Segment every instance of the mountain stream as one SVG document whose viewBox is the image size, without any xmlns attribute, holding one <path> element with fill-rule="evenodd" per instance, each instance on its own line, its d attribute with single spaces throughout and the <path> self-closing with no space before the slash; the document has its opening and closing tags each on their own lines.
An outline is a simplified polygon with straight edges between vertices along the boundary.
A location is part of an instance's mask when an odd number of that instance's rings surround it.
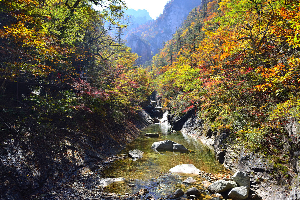
<svg viewBox="0 0 300 200">
<path fill-rule="evenodd" d="M 203 181 L 207 181 L 210 177 L 204 177 L 199 175 L 181 174 L 172 174 L 168 171 L 177 165 L 186 164 L 192 164 L 204 174 L 212 174 L 215 176 L 228 174 L 224 167 L 215 160 L 213 151 L 194 138 L 184 135 L 180 132 L 176 132 L 171 134 L 167 134 L 169 126 L 163 117 L 160 123 L 151 125 L 148 127 L 142 130 L 141 136 L 127 146 L 120 154 L 124 155 L 124 159 L 119 159 L 113 162 L 104 172 L 104 177 L 116 180 L 118 181 L 110 184 L 105 187 L 105 192 L 123 195 L 135 194 L 142 190 L 148 191 L 143 195 L 156 199 L 168 199 L 168 197 L 178 189 L 185 191 L 189 188 L 194 187 L 198 188 L 203 193 L 201 199 L 208 195 L 208 192 L 203 185 Z M 155 141 L 170 140 L 183 145 L 190 151 L 188 153 L 170 152 L 157 152 L 150 148 Z M 144 152 L 142 158 L 135 161 L 127 156 L 128 152 L 134 149 L 138 149 Z M 145 136 L 146 133 L 159 133 L 159 138 L 150 138 Z M 192 177 L 194 183 L 185 183 L 187 178 Z"/>
</svg>

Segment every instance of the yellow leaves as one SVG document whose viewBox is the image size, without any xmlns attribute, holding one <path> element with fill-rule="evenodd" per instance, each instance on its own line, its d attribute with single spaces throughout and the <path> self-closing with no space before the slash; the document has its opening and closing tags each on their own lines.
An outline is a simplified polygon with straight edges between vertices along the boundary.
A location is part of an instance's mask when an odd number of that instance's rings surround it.
<svg viewBox="0 0 300 200">
<path fill-rule="evenodd" d="M 32 75 L 36 77 L 44 77 L 49 75 L 50 73 L 56 71 L 50 66 L 39 64 L 30 64 L 22 62 L 14 62 L 9 64 L 9 71 L 6 71 L 7 77 L 5 78 L 12 79 L 12 81 L 15 77 L 19 77 L 22 73 L 23 75 L 25 74 Z"/>
<path fill-rule="evenodd" d="M 230 1 L 232 0 L 223 0 L 219 2 L 219 11 L 220 9 L 223 13 L 228 10 L 228 3 L 232 2 Z M 208 6 L 210 5 L 209 3 Z"/>
<path fill-rule="evenodd" d="M 253 144 L 260 144 L 260 143 L 263 138 L 266 131 L 264 127 L 257 127 L 259 128 L 253 127 L 249 127 L 246 129 L 241 129 L 237 134 L 244 138 L 246 142 L 250 142 Z"/>
<path fill-rule="evenodd" d="M 283 102 L 276 104 L 269 112 L 269 120 L 271 125 L 276 128 L 280 128 L 280 126 L 285 125 L 287 120 L 292 119 L 297 120 L 299 123 L 300 119 L 300 101 L 299 94 L 296 96 L 294 96 Z"/>
<path fill-rule="evenodd" d="M 9 37 L 13 37 L 16 41 L 21 42 L 23 47 L 34 47 L 38 49 L 44 49 L 46 48 L 45 35 L 44 33 L 35 29 L 30 29 L 26 27 L 24 22 L 19 21 L 17 24 L 14 24 L 9 27 L 8 26 L 4 27 L 5 31 L 2 37 L 8 38 Z"/>
<path fill-rule="evenodd" d="M 131 53 L 127 51 L 128 52 L 122 53 L 120 53 L 120 54 L 116 60 L 116 62 L 120 65 L 130 67 L 132 67 L 137 59 L 138 59 L 138 54 L 134 53 Z M 123 55 L 125 56 L 122 56 Z"/>
<path fill-rule="evenodd" d="M 39 4 L 39 2 L 35 0 L 17 0 L 17 3 L 22 4 L 28 5 L 27 6 L 32 4 L 33 5 L 38 6 Z"/>
<path fill-rule="evenodd" d="M 295 2 L 291 3 L 293 4 L 283 4 L 281 5 L 275 10 L 277 14 L 275 23 L 273 24 L 272 29 L 272 33 L 277 36 L 280 37 L 284 36 L 289 44 L 290 45 L 295 47 L 299 47 L 300 45 L 300 35 L 299 37 L 300 31 L 300 4 Z"/>
<path fill-rule="evenodd" d="M 223 53 L 220 57 L 221 60 L 225 59 L 231 55 L 232 54 L 227 53 Z"/>
<path fill-rule="evenodd" d="M 17 24 L 13 24 L 11 27 L 5 26 L 4 28 L 6 31 L 5 35 L 6 37 L 10 35 L 14 36 L 12 37 L 23 39 L 21 38 L 31 37 L 33 33 L 33 31 L 28 29 L 29 28 L 25 27 L 25 23 L 23 22 L 18 22 Z"/>
<path fill-rule="evenodd" d="M 113 91 L 114 98 L 118 104 L 123 104 L 123 106 L 134 108 L 134 109 L 138 107 L 140 102 L 142 102 L 146 100 L 146 99 L 150 94 L 150 79 L 151 77 L 149 73 L 145 69 L 141 68 L 137 68 L 135 69 L 131 69 L 127 70 L 120 75 L 120 76 L 115 79 L 115 84 L 109 89 Z"/>
<path fill-rule="evenodd" d="M 34 76 L 39 77 L 46 76 L 50 74 L 50 73 L 56 71 L 50 66 L 42 65 L 38 64 L 40 65 L 33 65 L 28 67 L 31 67 L 27 70 L 30 71 Z"/>
<path fill-rule="evenodd" d="M 185 37 L 188 33 L 189 32 L 188 28 L 186 28 L 181 35 L 181 37 Z"/>
</svg>

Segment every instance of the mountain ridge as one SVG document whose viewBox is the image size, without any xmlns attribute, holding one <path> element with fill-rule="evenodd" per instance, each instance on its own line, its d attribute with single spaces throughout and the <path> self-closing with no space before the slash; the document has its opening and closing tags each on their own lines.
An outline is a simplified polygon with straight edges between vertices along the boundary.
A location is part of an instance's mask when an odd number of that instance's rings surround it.
<svg viewBox="0 0 300 200">
<path fill-rule="evenodd" d="M 168 40 L 172 39 L 172 36 L 181 25 L 191 11 L 196 7 L 201 6 L 202 2 L 201 0 L 190 0 L 186 1 L 178 0 L 173 0 L 168 2 L 165 6 L 163 13 L 155 20 L 149 21 L 148 22 L 128 31 L 125 35 L 126 45 L 130 47 L 132 51 L 136 53 L 140 56 L 138 64 L 143 64 L 151 59 L 153 55 L 157 54 L 164 44 Z M 148 43 L 149 47 L 143 48 L 137 45 L 142 42 L 137 42 L 137 40 L 143 41 L 143 44 Z M 151 52 L 147 51 L 150 47 Z"/>
</svg>

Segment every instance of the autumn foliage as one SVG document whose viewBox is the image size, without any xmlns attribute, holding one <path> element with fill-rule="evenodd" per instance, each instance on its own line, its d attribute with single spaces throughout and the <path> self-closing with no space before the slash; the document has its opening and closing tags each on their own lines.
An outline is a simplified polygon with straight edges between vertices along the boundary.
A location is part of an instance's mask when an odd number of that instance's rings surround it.
<svg viewBox="0 0 300 200">
<path fill-rule="evenodd" d="M 146 99 L 150 92 L 148 71 L 141 69 L 137 69 L 134 62 L 138 57 L 128 48 L 111 37 L 106 30 L 105 23 L 109 23 L 122 26 L 119 21 L 125 7 L 122 1 L 90 0 L 18 0 L 14 1 L 2 0 L 0 4 L 0 100 L 0 113 L 12 105 L 5 105 L 10 101 L 19 103 L 17 107 L 23 107 L 22 103 L 26 102 L 27 108 L 32 115 L 28 115 L 28 120 L 37 121 L 42 124 L 57 121 L 67 124 L 67 120 L 79 117 L 81 121 L 84 116 L 92 115 L 104 120 L 109 117 L 117 121 L 121 120 L 127 115 L 134 113 Z M 99 11 L 95 10 L 94 5 L 102 7 Z M 27 120 L 23 117 L 22 121 Z"/>
<path fill-rule="evenodd" d="M 204 120 L 207 128 L 217 132 L 228 130 L 235 134 L 236 139 L 258 149 L 263 148 L 268 152 L 276 152 L 288 136 L 284 129 L 287 123 L 291 120 L 299 121 L 299 96 L 300 92 L 299 61 L 299 46 L 300 42 L 299 31 L 299 13 L 300 5 L 299 1 L 267 0 L 254 1 L 250 0 L 223 0 L 219 1 L 213 0 L 192 11 L 181 29 L 176 32 L 173 37 L 153 60 L 153 66 L 157 75 L 156 79 L 166 106 L 174 112 L 181 114 L 191 107 L 196 107 L 200 118 Z"/>
</svg>

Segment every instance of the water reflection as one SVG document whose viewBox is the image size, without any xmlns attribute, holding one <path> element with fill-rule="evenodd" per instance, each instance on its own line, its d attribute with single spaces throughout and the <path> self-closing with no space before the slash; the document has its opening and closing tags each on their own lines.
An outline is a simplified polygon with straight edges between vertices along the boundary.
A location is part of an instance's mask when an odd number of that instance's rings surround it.
<svg viewBox="0 0 300 200">
<path fill-rule="evenodd" d="M 156 124 L 150 126 L 143 130 L 141 136 L 123 150 L 122 154 L 127 154 L 129 150 L 138 149 L 144 152 L 142 159 L 135 161 L 129 158 L 115 161 L 110 168 L 104 172 L 106 178 L 107 177 L 113 178 L 122 177 L 126 179 L 125 183 L 119 183 L 113 184 L 106 188 L 106 191 L 120 194 L 131 193 L 135 193 L 142 189 L 147 189 L 150 195 L 156 199 L 158 198 L 165 197 L 165 195 L 170 194 L 179 188 L 184 188 L 187 186 L 181 182 L 190 175 L 185 176 L 173 175 L 168 173 L 169 169 L 181 164 L 192 164 L 200 170 L 210 173 L 223 173 L 224 169 L 222 165 L 217 162 L 214 157 L 214 153 L 210 149 L 205 147 L 200 143 L 188 136 L 184 136 L 179 132 L 170 135 L 166 134 L 166 129 L 162 128 L 161 124 Z M 151 149 L 152 142 L 161 141 L 162 140 L 171 140 L 183 145 L 191 151 L 190 153 L 164 152 L 157 153 Z M 150 132 L 154 133 L 159 131 L 160 135 L 160 138 L 148 138 L 143 135 Z M 199 177 L 195 176 L 195 180 L 199 180 L 194 184 L 198 185 L 201 181 Z"/>
</svg>

